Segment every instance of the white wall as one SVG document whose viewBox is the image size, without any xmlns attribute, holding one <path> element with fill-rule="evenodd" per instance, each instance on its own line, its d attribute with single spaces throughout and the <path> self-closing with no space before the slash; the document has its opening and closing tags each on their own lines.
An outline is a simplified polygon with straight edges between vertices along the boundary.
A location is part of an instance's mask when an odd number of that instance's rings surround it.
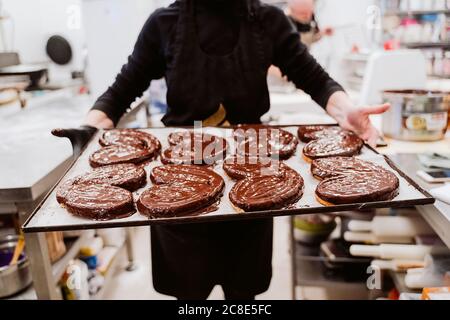
<svg viewBox="0 0 450 320">
<path fill-rule="evenodd" d="M 58 34 L 67 38 L 71 44 L 74 54 L 74 58 L 70 67 L 65 69 L 77 69 L 81 67 L 83 59 L 81 54 L 84 44 L 84 32 L 81 22 L 81 16 L 77 13 L 81 13 L 81 0 L 2 0 L 2 13 L 12 18 L 4 23 L 4 32 L 7 46 L 1 50 L 14 50 L 19 52 L 21 59 L 23 63 L 37 63 L 50 61 L 45 52 L 45 47 L 47 39 L 52 35 Z"/>
<path fill-rule="evenodd" d="M 342 81 L 345 75 L 343 72 L 342 57 L 350 52 L 350 48 L 354 44 L 358 45 L 361 49 L 367 48 L 374 44 L 370 40 L 372 31 L 367 28 L 368 24 L 374 19 L 373 12 L 368 12 L 369 7 L 380 2 L 377 0 L 317 0 L 316 5 L 316 13 L 319 24 L 322 28 L 327 26 L 336 27 L 335 34 L 331 37 L 326 37 L 312 47 L 311 51 L 321 64 L 327 68 L 331 75 L 339 81 Z"/>
<path fill-rule="evenodd" d="M 133 47 L 139 33 L 144 23 L 149 16 L 156 8 L 167 5 L 173 1 L 167 0 L 83 0 L 83 22 L 86 32 L 86 40 L 88 52 L 88 76 L 92 93 L 96 97 L 105 91 L 107 87 L 111 84 L 122 66 L 127 60 L 128 55 L 132 52 Z"/>
</svg>

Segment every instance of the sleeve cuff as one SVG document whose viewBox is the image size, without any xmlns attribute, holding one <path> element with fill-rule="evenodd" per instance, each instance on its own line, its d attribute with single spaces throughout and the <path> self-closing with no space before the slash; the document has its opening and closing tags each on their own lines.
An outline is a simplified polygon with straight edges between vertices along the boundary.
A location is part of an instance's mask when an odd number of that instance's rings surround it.
<svg viewBox="0 0 450 320">
<path fill-rule="evenodd" d="M 100 101 L 98 100 L 91 109 L 92 110 L 98 110 L 103 112 L 111 119 L 114 124 L 115 127 L 119 121 L 121 117 L 121 115 L 114 112 L 114 110 L 111 105 L 108 104 L 102 101 Z"/>
</svg>

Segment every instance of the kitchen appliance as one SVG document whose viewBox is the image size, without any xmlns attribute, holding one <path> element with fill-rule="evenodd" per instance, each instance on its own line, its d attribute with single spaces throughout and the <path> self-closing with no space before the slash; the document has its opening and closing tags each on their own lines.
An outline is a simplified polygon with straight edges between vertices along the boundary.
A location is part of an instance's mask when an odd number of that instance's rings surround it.
<svg viewBox="0 0 450 320">
<path fill-rule="evenodd" d="M 18 242 L 19 237 L 15 235 L 8 235 L 0 238 L 0 298 L 10 296 L 16 294 L 30 285 L 32 280 L 29 268 L 29 261 L 24 253 L 20 254 L 17 264 L 10 265 L 10 262 L 13 256 L 14 250 Z"/>
<path fill-rule="evenodd" d="M 382 128 L 385 135 L 391 138 L 412 141 L 433 141 L 443 139 L 447 130 L 448 120 L 448 114 L 450 107 L 450 93 L 438 91 L 414 90 L 387 90 L 382 92 L 384 101 L 390 103 L 391 107 L 382 117 Z"/>
</svg>

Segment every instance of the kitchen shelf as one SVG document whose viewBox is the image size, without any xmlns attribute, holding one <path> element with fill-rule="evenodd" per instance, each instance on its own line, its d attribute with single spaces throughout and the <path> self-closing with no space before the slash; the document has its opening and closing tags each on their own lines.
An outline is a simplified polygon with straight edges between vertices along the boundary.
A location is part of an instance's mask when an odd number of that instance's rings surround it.
<svg viewBox="0 0 450 320">
<path fill-rule="evenodd" d="M 99 291 L 95 294 L 91 296 L 91 300 L 99 300 L 103 299 L 103 297 L 109 284 L 110 284 L 116 271 L 119 266 L 120 257 L 125 253 L 126 247 L 126 243 L 124 242 L 118 250 L 112 259 L 109 266 L 105 276 L 104 277 L 104 281 L 103 285 Z"/>
<path fill-rule="evenodd" d="M 52 271 L 55 285 L 57 284 L 61 278 L 65 271 L 70 261 L 75 258 L 78 254 L 80 250 L 82 244 L 88 236 L 88 233 L 84 233 L 77 238 L 71 238 L 65 239 L 66 251 L 65 255 L 57 261 L 52 265 Z"/>
<path fill-rule="evenodd" d="M 407 43 L 403 43 L 403 47 L 404 46 L 410 49 L 427 49 L 437 48 L 437 49 L 441 48 L 446 49 L 450 49 L 450 41 L 446 41 L 448 42 L 417 42 Z"/>
<path fill-rule="evenodd" d="M 389 10 L 384 13 L 385 16 L 409 16 L 417 15 L 438 14 L 443 14 L 450 15 L 450 9 L 432 9 L 428 10 Z"/>
</svg>

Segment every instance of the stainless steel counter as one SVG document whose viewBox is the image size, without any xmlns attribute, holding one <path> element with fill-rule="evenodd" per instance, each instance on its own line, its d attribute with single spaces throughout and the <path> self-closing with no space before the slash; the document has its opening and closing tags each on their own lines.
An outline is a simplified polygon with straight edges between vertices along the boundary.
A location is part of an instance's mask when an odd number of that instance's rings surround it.
<svg viewBox="0 0 450 320">
<path fill-rule="evenodd" d="M 23 110 L 16 104 L 0 107 L 0 205 L 4 208 L 9 204 L 19 202 L 30 202 L 36 200 L 54 184 L 64 172 L 70 162 L 72 151 L 70 141 L 52 136 L 50 130 L 56 127 L 75 127 L 80 124 L 90 105 L 89 97 L 74 95 L 69 89 L 47 93 L 31 98 L 27 107 Z"/>
</svg>

